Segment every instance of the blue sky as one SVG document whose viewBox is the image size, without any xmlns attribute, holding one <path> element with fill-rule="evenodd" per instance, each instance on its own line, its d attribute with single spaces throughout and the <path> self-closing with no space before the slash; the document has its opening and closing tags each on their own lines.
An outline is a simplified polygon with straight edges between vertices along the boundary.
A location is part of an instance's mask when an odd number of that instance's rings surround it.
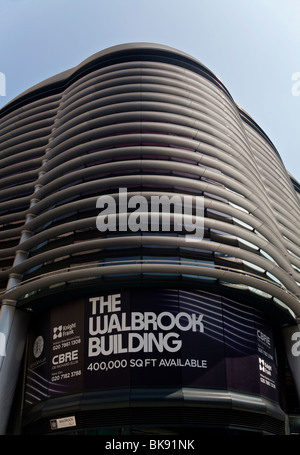
<svg viewBox="0 0 300 455">
<path fill-rule="evenodd" d="M 0 0 L 0 73 L 4 73 L 6 81 L 6 96 L 0 96 L 0 108 L 19 94 L 44 79 L 75 66 L 91 55 L 107 47 L 126 42 L 151 42 L 172 46 L 193 56 L 207 66 L 222 80 L 237 103 L 249 113 L 268 135 L 278 150 L 287 169 L 300 181 L 300 0 Z"/>
</svg>

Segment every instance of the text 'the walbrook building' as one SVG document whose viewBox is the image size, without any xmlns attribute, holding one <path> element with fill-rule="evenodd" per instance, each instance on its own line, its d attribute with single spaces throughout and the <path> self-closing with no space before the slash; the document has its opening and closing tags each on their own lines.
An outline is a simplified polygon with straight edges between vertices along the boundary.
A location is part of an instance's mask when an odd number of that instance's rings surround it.
<svg viewBox="0 0 300 455">
<path fill-rule="evenodd" d="M 225 86 L 210 70 L 188 54 L 162 45 L 138 43 L 116 46 L 97 53 L 74 68 L 38 84 L 8 103 L 0 112 L 0 384 L 0 434 L 44 435 L 117 434 L 145 435 L 230 434 L 299 434 L 300 400 L 300 184 L 287 171 L 274 145 L 257 123 L 235 103 Z"/>
</svg>

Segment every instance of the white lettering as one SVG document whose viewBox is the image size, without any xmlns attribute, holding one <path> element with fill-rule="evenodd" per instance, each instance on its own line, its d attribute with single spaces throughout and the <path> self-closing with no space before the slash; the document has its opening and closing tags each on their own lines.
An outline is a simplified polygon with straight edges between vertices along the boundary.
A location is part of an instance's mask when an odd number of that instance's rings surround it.
<svg viewBox="0 0 300 455">
<path fill-rule="evenodd" d="M 108 315 L 108 314 L 89 318 L 89 331 L 90 335 L 103 335 L 107 333 L 112 333 L 113 331 L 122 332 L 133 330 L 133 331 L 150 330 L 154 331 L 159 330 L 167 331 L 176 328 L 183 331 L 188 331 L 188 330 L 204 332 L 204 326 L 202 320 L 204 315 L 189 314 L 185 312 L 181 312 L 176 315 L 169 312 L 162 312 L 157 315 L 152 312 L 147 312 L 143 313 L 139 312 L 132 312 L 130 315 L 130 321 L 127 321 L 127 317 L 126 313 Z"/>
<path fill-rule="evenodd" d="M 140 443 L 139 442 L 123 441 L 122 442 L 113 439 L 112 442 L 106 442 L 105 445 L 105 449 L 108 450 L 122 450 L 122 454 L 125 451 L 131 451 L 134 453 L 137 451 Z"/>
<path fill-rule="evenodd" d="M 157 335 L 151 332 L 142 334 L 136 333 L 129 333 L 126 339 L 121 334 L 97 337 L 90 337 L 88 345 L 88 357 L 95 357 L 101 355 L 107 356 L 112 354 L 129 353 L 133 353 L 141 351 L 150 353 L 155 351 L 162 352 L 165 350 L 168 352 L 176 352 L 181 348 L 182 342 L 179 338 L 179 334 L 172 332 L 164 334 L 160 331 Z M 59 362 L 55 359 L 57 363 L 63 363 L 63 359 Z M 60 356 L 54 356 L 58 358 Z"/>
<path fill-rule="evenodd" d="M 55 355 L 52 359 L 52 363 L 53 365 L 57 365 L 69 362 L 78 360 L 78 350 L 73 350 L 75 351 L 72 351 Z"/>
<path fill-rule="evenodd" d="M 186 312 L 181 312 L 174 314 L 169 311 L 163 311 L 157 314 L 153 312 L 133 312 L 131 313 L 121 312 L 121 294 L 113 294 L 107 296 L 93 297 L 88 300 L 91 305 L 91 315 L 89 318 L 89 327 L 88 356 L 93 357 L 101 355 L 107 356 L 113 354 L 144 351 L 145 352 L 162 351 L 174 352 L 178 351 L 182 345 L 180 338 L 180 332 L 184 332 L 191 331 L 204 333 L 203 314 L 190 314 Z"/>
<path fill-rule="evenodd" d="M 98 313 L 104 313 L 106 308 L 108 313 L 112 312 L 121 311 L 120 304 L 121 306 L 121 304 L 120 300 L 121 296 L 120 294 L 115 294 L 111 295 L 107 295 L 107 301 L 105 301 L 105 297 L 104 296 L 98 297 L 94 297 L 89 299 L 89 302 L 92 303 L 92 314 L 94 315 Z"/>
<path fill-rule="evenodd" d="M 269 346 L 271 346 L 271 341 L 270 337 L 265 334 L 259 330 L 257 330 L 257 335 L 258 339 L 259 339 L 263 342 Z"/>
</svg>

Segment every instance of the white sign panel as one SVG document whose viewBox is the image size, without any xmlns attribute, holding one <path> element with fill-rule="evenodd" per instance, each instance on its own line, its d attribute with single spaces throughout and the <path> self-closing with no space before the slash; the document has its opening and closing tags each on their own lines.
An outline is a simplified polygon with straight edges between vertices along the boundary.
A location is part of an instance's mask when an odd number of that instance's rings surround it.
<svg viewBox="0 0 300 455">
<path fill-rule="evenodd" d="M 50 422 L 51 429 L 54 430 L 63 428 L 72 427 L 76 426 L 76 421 L 75 416 L 69 416 L 71 417 L 67 417 L 56 419 L 52 419 Z"/>
</svg>

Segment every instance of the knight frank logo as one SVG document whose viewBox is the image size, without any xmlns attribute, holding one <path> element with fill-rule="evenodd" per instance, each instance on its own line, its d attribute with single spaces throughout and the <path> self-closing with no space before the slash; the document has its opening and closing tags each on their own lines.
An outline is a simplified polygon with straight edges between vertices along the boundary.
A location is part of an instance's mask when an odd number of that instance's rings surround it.
<svg viewBox="0 0 300 455">
<path fill-rule="evenodd" d="M 76 323 L 75 322 L 64 325 L 60 325 L 56 327 L 53 328 L 53 340 L 59 339 L 65 337 L 71 336 L 75 334 L 76 327 Z"/>
<path fill-rule="evenodd" d="M 62 325 L 61 325 L 57 327 L 54 327 L 53 330 L 53 340 L 60 338 L 62 338 Z"/>
</svg>

